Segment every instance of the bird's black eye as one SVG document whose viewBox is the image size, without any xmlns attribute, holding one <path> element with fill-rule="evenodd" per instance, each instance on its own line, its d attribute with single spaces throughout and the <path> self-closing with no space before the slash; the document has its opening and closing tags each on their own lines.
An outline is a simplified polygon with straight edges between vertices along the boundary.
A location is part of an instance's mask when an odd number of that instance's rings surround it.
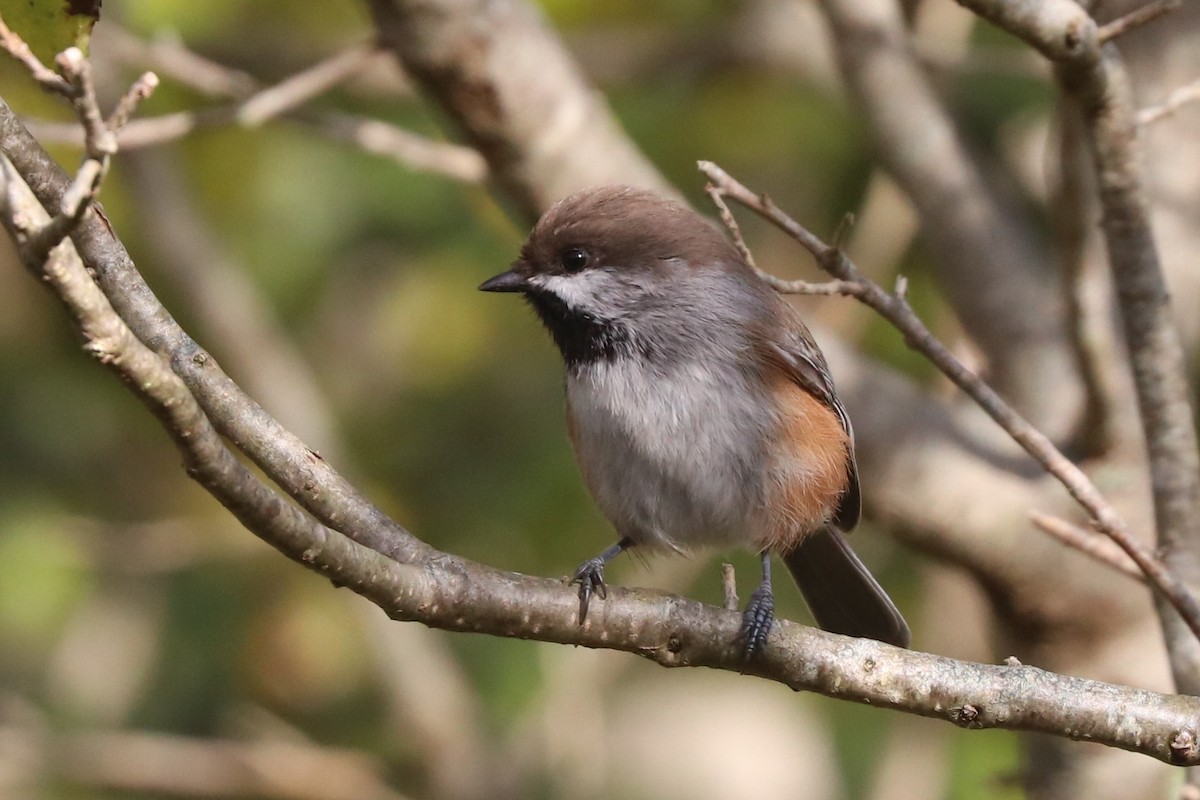
<svg viewBox="0 0 1200 800">
<path fill-rule="evenodd" d="M 590 257 L 587 251 L 579 247 L 568 247 L 559 254 L 560 262 L 565 271 L 569 273 L 577 272 L 585 268 L 590 261 Z"/>
</svg>

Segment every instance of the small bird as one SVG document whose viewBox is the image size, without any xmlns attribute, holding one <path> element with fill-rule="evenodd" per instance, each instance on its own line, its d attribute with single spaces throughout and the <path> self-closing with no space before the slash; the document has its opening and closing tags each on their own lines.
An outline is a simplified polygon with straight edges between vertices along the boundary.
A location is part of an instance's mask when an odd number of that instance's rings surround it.
<svg viewBox="0 0 1200 800">
<path fill-rule="evenodd" d="M 649 191 L 619 186 L 585 190 L 559 201 L 538 220 L 511 269 L 482 283 L 481 291 L 522 293 L 551 334 L 564 360 L 568 433 L 585 483 L 620 540 L 577 568 L 581 625 L 593 594 L 605 599 L 604 566 L 628 548 L 682 552 L 704 546 L 749 547 L 761 555 L 762 581 L 747 605 L 739 637 L 745 659 L 755 656 L 766 642 L 774 617 L 770 554 L 778 553 L 795 578 L 819 626 L 829 631 L 908 647 L 909 629 L 900 612 L 842 536 L 859 522 L 861 499 L 850 420 L 837 396 L 824 357 L 797 312 L 758 277 L 728 240 L 697 212 Z"/>
</svg>

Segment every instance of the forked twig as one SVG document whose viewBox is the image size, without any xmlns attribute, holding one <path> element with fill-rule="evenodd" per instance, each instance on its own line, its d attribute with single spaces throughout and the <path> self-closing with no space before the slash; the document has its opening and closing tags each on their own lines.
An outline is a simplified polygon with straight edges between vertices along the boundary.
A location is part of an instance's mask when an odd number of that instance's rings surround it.
<svg viewBox="0 0 1200 800">
<path fill-rule="evenodd" d="M 42 63 L 19 35 L 10 29 L 0 17 L 0 47 L 25 67 L 36 81 L 47 90 L 64 96 L 71 102 L 84 134 L 84 159 L 71 186 L 64 194 L 58 210 L 47 223 L 25 232 L 31 252 L 40 253 L 43 258 L 70 233 L 94 201 L 106 174 L 111 157 L 117 150 L 117 134 L 140 104 L 151 95 L 158 84 L 158 78 L 150 71 L 140 76 L 118 102 L 112 114 L 105 118 L 99 107 L 90 63 L 78 47 L 69 47 L 58 54 L 55 60 L 58 72 L 51 70 Z"/>
</svg>

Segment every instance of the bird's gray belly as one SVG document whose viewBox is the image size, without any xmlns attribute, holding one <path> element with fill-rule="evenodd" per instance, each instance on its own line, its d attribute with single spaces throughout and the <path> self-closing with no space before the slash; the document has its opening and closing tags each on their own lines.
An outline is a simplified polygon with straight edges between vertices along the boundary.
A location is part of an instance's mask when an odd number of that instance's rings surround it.
<svg viewBox="0 0 1200 800">
<path fill-rule="evenodd" d="M 647 374 L 643 367 L 600 364 L 567 379 L 568 400 L 576 451 L 586 483 L 603 513 L 621 534 L 644 546 L 684 549 L 704 545 L 731 545 L 750 541 L 762 508 L 762 485 L 756 465 L 761 464 L 762 412 L 746 392 L 730 391 L 729 382 L 739 379 L 700 369 L 693 373 Z"/>
</svg>

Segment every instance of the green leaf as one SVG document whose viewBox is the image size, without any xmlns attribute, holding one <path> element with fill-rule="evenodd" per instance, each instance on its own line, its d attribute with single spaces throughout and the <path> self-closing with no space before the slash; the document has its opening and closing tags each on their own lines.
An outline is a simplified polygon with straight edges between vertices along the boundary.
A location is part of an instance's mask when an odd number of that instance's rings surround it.
<svg viewBox="0 0 1200 800">
<path fill-rule="evenodd" d="M 79 47 L 86 55 L 92 28 L 99 17 L 102 0 L 0 0 L 0 12 L 6 24 L 26 42 L 37 57 L 46 65 L 52 65 L 56 54 L 72 46 Z"/>
</svg>

